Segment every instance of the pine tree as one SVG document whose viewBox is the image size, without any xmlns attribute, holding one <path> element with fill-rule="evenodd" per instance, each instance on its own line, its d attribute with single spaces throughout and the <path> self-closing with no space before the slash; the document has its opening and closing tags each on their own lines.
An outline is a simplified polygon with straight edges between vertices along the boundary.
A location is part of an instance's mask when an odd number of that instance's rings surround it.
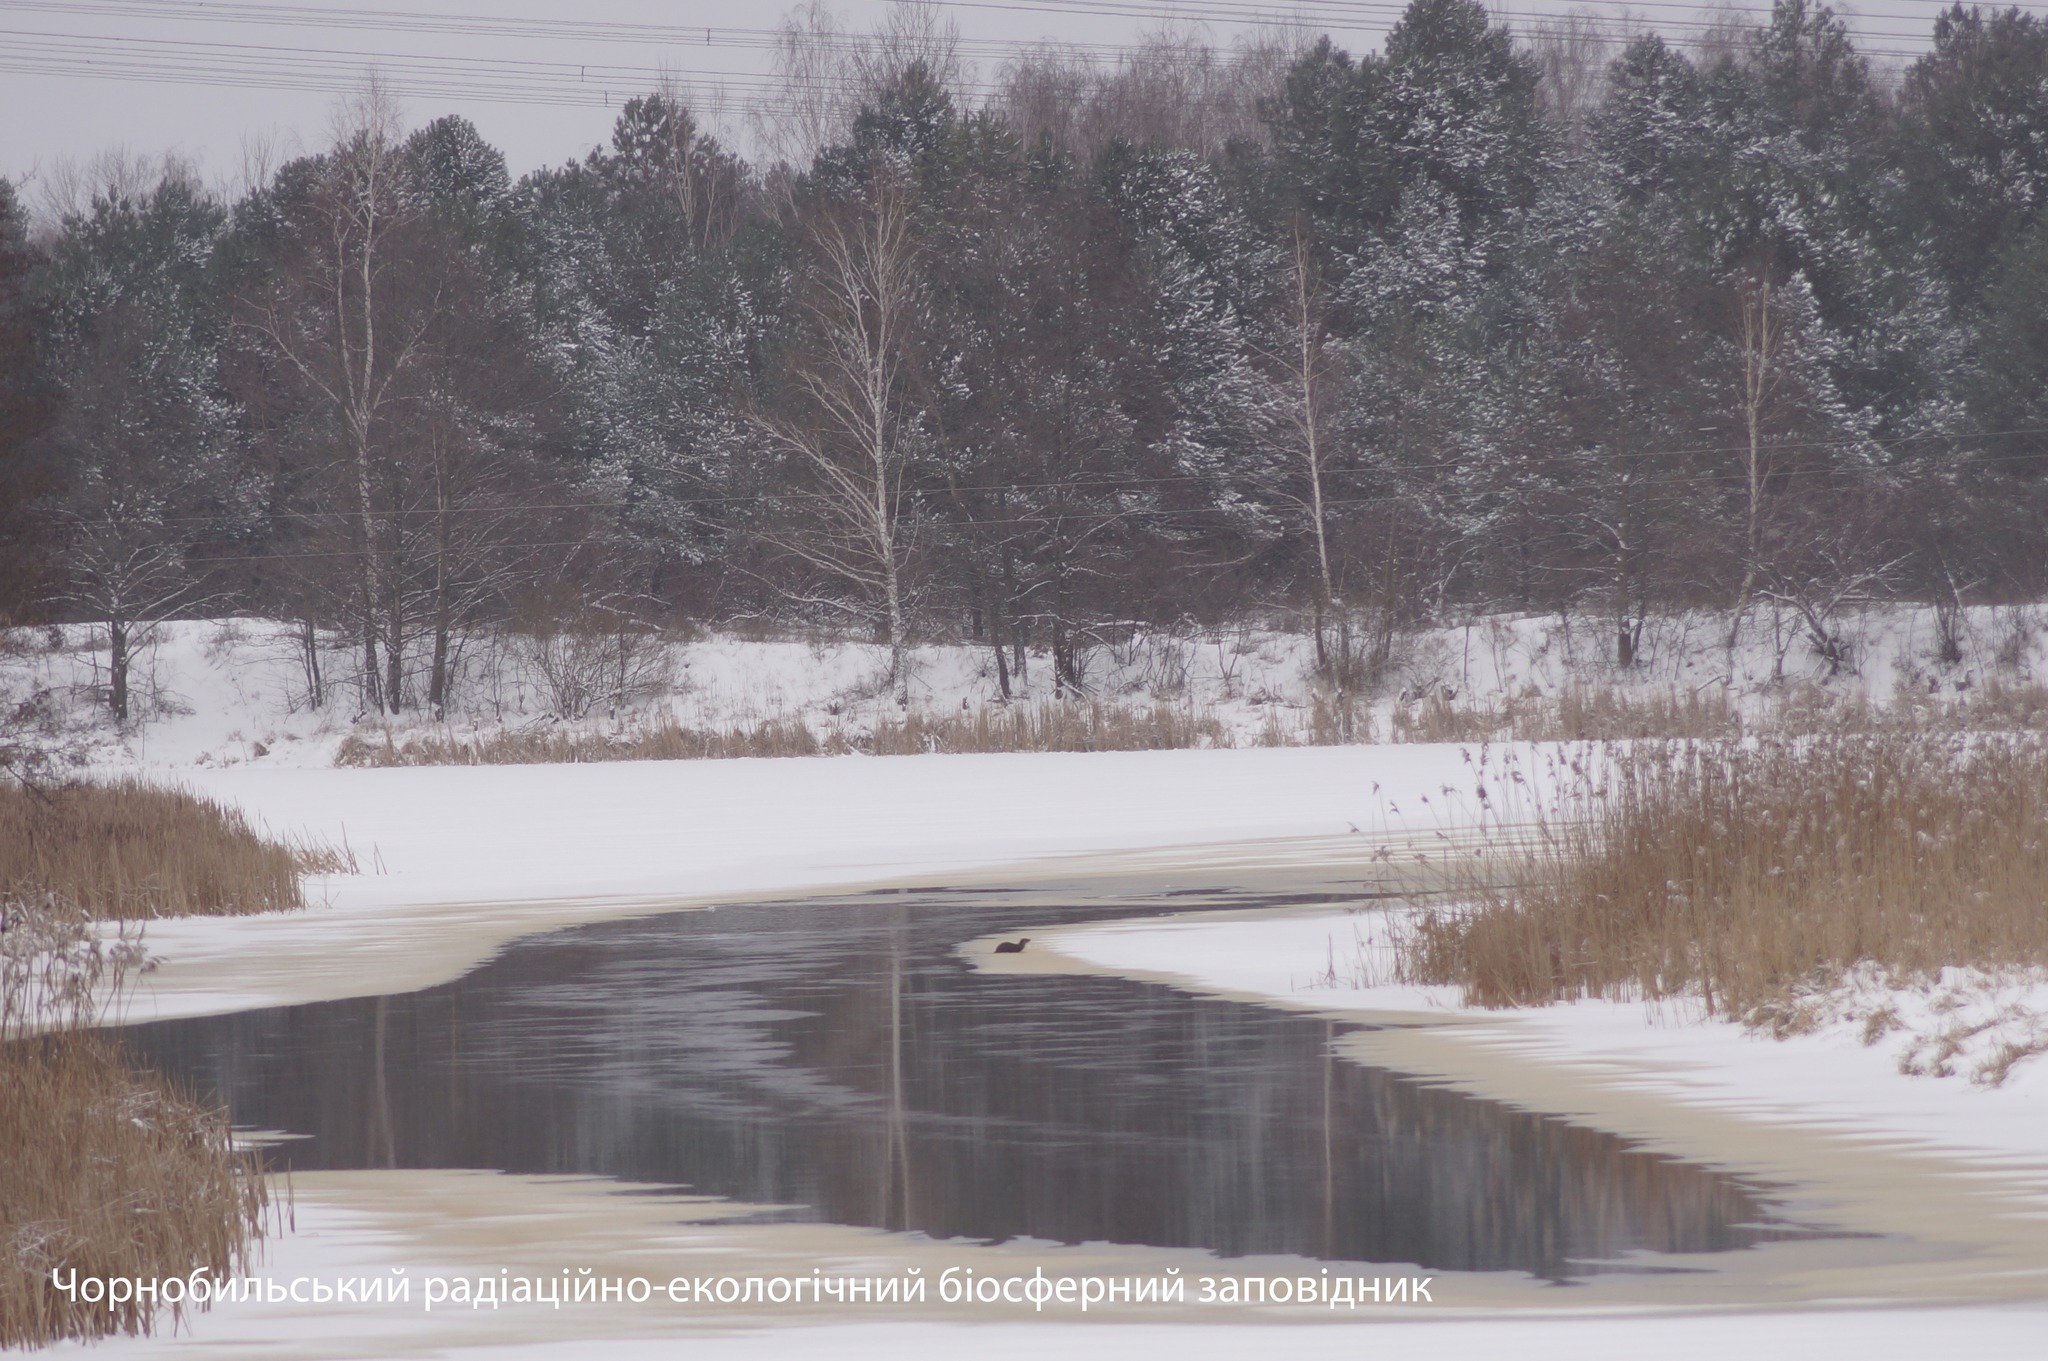
<svg viewBox="0 0 2048 1361">
<path fill-rule="evenodd" d="M 58 396 L 43 370 L 36 351 L 31 282 L 36 257 L 27 242 L 26 218 L 12 183 L 0 179 L 0 623 L 21 620 L 44 598 L 49 586 L 48 524 L 35 510 L 54 473 L 42 435 L 54 413 Z"/>
<path fill-rule="evenodd" d="M 1932 51 L 1912 64 L 1903 87 L 1906 192 L 1903 201 L 1911 223 L 1935 255 L 1957 306 L 1973 310 L 2005 251 L 2028 229 L 2048 200 L 2048 26 L 2040 16 L 2015 9 L 1986 13 L 1956 5 L 1935 20 Z"/>
<path fill-rule="evenodd" d="M 63 468 L 62 484 L 48 506 L 62 536 L 63 597 L 74 610 L 103 625 L 109 647 L 108 705 L 118 722 L 130 720 L 130 663 L 157 623 L 199 600 L 206 578 L 186 560 L 197 544 L 245 539 L 254 526 L 250 489 L 237 460 L 237 413 L 219 378 L 219 354 L 227 317 L 212 259 L 227 219 L 223 210 L 187 180 L 174 174 L 138 198 L 112 189 L 96 196 L 88 214 L 66 220 L 40 278 L 43 362 L 65 386 L 65 406 L 50 436 Z"/>
<path fill-rule="evenodd" d="M 763 327 L 763 310 L 742 271 L 740 238 L 753 189 L 740 161 L 699 130 L 689 110 L 664 95 L 629 101 L 607 147 L 581 162 L 527 176 L 515 192 L 522 272 L 565 399 L 566 452 L 594 494 L 617 509 L 622 526 L 662 558 L 690 565 L 706 565 L 730 546 L 738 490 L 736 462 L 745 438 L 740 406 Z"/>
</svg>

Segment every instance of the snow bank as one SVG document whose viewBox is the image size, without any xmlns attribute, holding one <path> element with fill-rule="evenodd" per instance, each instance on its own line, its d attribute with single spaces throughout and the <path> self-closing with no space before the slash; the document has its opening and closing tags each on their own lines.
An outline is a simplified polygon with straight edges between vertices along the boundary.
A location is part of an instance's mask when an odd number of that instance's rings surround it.
<svg viewBox="0 0 2048 1361">
<path fill-rule="evenodd" d="M 1185 919 L 1065 928 L 1052 935 L 1051 948 L 1111 972 L 1168 978 L 1194 990 L 1262 999 L 1280 1005 L 1384 1019 L 1387 1013 L 1459 1019 L 1459 1039 L 1512 1052 L 1531 1060 L 1592 1066 L 1619 1075 L 1637 1089 L 1747 1117 L 1835 1131 L 1889 1144 L 1989 1158 L 2010 1169 L 2048 1178 L 2048 1057 L 2023 1060 L 2000 1087 L 1924 1077 L 1925 1027 L 1887 1031 L 1866 1044 L 1864 1022 L 1852 1016 L 1779 1041 L 1703 1015 L 1695 1004 L 1586 1001 L 1502 1013 L 1463 1007 L 1456 988 L 1392 984 L 1391 925 L 1378 912 L 1337 912 L 1256 919 Z M 1992 1010 L 2017 1006 L 2048 1015 L 2048 981 L 1995 989 Z M 1907 1013 L 1941 1004 L 1894 991 L 1890 1001 Z M 1973 999 L 1982 996 L 1954 976 L 1945 982 Z"/>
<path fill-rule="evenodd" d="M 333 639 L 321 653 L 326 704 L 316 709 L 297 627 L 265 619 L 165 623 L 138 653 L 133 684 L 140 721 L 123 736 L 92 707 L 105 685 L 106 654 L 92 626 L 12 631 L 12 656 L 0 650 L 0 691 L 37 683 L 68 699 L 74 718 L 89 729 L 96 760 L 115 767 L 327 766 L 346 735 L 430 729 L 457 737 L 562 724 L 594 733 L 669 719 L 686 728 L 723 730 L 777 720 L 801 720 L 817 733 L 858 735 L 899 714 L 884 682 L 887 649 L 854 642 L 748 640 L 722 634 L 669 646 L 650 671 L 666 674 L 667 685 L 622 710 L 568 717 L 555 713 L 549 687 L 517 651 L 488 636 L 472 640 L 446 726 L 414 713 L 387 720 L 361 717 L 349 683 L 354 659 Z M 1984 607 L 1962 613 L 1962 662 L 1942 665 L 1933 611 L 1895 605 L 1846 615 L 1834 623 L 1852 669 L 1834 674 L 1790 620 L 1757 610 L 1729 654 L 1727 618 L 1704 613 L 1651 620 L 1635 667 L 1614 668 L 1608 626 L 1587 618 L 1494 615 L 1398 636 L 1391 674 L 1368 707 L 1370 732 L 1382 741 L 1394 734 L 1396 712 L 1423 694 L 1481 707 L 1599 689 L 1624 700 L 1727 693 L 1736 709 L 1764 709 L 1792 682 L 1885 702 L 1905 693 L 1966 702 L 1990 680 L 2019 684 L 2048 671 L 2048 636 L 2039 606 Z M 1249 627 L 1138 634 L 1087 656 L 1088 698 L 1110 704 L 1182 704 L 1216 721 L 1232 746 L 1304 742 L 1311 734 L 1315 704 L 1311 645 L 1300 634 Z M 937 716 L 977 708 L 1000 699 L 993 658 L 986 646 L 941 643 L 912 650 L 911 707 Z M 1052 699 L 1050 661 L 1040 654 L 1012 684 L 1016 700 Z"/>
<path fill-rule="evenodd" d="M 592 765 L 314 770 L 243 768 L 182 771 L 182 784 L 237 806 L 271 829 L 347 842 L 369 874 L 308 880 L 308 895 L 340 907 L 795 889 L 809 884 L 938 875 L 1052 856 L 1287 837 L 1424 835 L 1462 822 L 1443 788 L 1466 781 L 1464 759 L 1456 746 L 1407 746 L 1039 755 L 1032 754 L 616 763 Z"/>
</svg>

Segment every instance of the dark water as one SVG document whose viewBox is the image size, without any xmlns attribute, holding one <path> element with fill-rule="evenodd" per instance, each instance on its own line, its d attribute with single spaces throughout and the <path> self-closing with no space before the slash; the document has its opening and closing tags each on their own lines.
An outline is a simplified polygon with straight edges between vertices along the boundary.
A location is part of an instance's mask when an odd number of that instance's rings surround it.
<svg viewBox="0 0 2048 1361">
<path fill-rule="evenodd" d="M 1093 1240 L 1463 1269 L 1520 1269 L 1560 1280 L 1627 1251 L 1690 1252 L 1739 1248 L 1778 1234 L 1756 1191 L 1699 1168 L 1632 1150 L 1625 1141 L 1334 1059 L 1329 1022 L 1120 980 L 976 974 L 952 950 L 987 931 L 1132 912 L 1130 906 L 1063 909 L 960 894 L 733 907 L 585 927 L 528 939 L 459 981 L 422 992 L 133 1027 L 126 1037 L 149 1060 L 227 1098 L 238 1124 L 311 1136 L 281 1145 L 276 1161 L 299 1169 L 474 1168 L 615 1176 L 787 1209 L 786 1217 L 980 1239 Z"/>
</svg>

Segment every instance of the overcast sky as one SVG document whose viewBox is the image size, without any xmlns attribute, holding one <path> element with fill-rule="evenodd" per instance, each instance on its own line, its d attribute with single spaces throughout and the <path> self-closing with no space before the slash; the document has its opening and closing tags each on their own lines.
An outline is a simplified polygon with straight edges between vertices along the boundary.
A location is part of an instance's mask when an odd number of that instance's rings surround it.
<svg viewBox="0 0 2048 1361">
<path fill-rule="evenodd" d="M 515 173 L 577 156 L 606 136 L 621 99 L 651 87 L 664 71 L 705 94 L 719 89 L 736 115 L 761 92 L 770 61 L 769 39 L 790 7 L 781 0 L 499 0 L 0 0 L 0 174 L 19 180 L 117 146 L 142 155 L 174 151 L 198 162 L 208 177 L 232 181 L 252 144 L 287 153 L 323 143 L 338 94 L 375 67 L 400 96 L 412 122 L 461 113 L 507 154 Z M 1354 51 L 1374 50 L 1401 9 L 1400 0 L 1310 0 L 1273 6 L 1226 0 L 965 0 L 944 6 L 958 27 L 966 57 L 991 76 L 1015 45 L 1044 39 L 1111 45 L 1131 44 L 1169 19 L 1200 22 L 1220 44 L 1289 15 Z M 1864 0 L 1843 9 L 1873 52 L 1900 59 L 1925 48 L 1934 15 L 1947 6 L 1934 0 Z M 1624 10 L 1681 37 L 1702 19 L 1699 0 L 1635 0 L 1630 4 L 1577 0 L 1502 0 L 1495 8 L 1514 23 L 1579 7 L 1610 15 Z M 877 23 L 893 0 L 842 0 L 828 6 L 853 30 Z M 1768 0 L 1733 0 L 1728 9 L 1763 10 Z"/>
</svg>

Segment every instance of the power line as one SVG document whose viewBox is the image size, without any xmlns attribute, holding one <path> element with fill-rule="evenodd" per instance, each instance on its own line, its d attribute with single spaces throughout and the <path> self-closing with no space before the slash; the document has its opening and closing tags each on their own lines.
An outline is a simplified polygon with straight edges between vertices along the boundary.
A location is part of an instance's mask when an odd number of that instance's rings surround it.
<svg viewBox="0 0 2048 1361">
<path fill-rule="evenodd" d="M 527 105 L 598 106 L 682 76 L 738 87 L 773 107 L 780 85 L 770 74 L 717 68 L 414 54 L 278 44 L 210 43 L 145 36 L 7 30 L 11 50 L 0 55 L 0 70 L 21 74 L 335 92 L 357 88 L 365 65 L 375 65 L 405 93 Z M 0 0 L 0 10 L 85 16 L 407 33 L 420 32 L 533 40 L 773 50 L 784 41 L 779 30 L 494 17 L 422 11 L 363 11 L 253 3 L 202 4 L 194 0 L 104 0 Z M 1165 19 L 1196 19 L 1299 30 L 1302 17 L 1312 23 L 1402 12 L 1395 0 L 1315 0 L 1297 12 L 1245 8 L 1201 0 L 1171 6 L 1149 0 L 1080 5 L 1075 0 L 950 0 L 954 8 Z M 1041 45 L 964 39 L 961 51 L 1024 58 Z M 856 36 L 808 35 L 804 40 L 848 52 L 869 40 Z M 1092 57 L 1128 54 L 1132 47 L 1096 43 L 1059 45 Z M 1000 91 L 989 82 L 964 82 L 961 94 L 986 99 Z M 1668 19 L 1660 27 L 1701 27 L 1715 21 Z M 1917 55 L 1912 51 L 1865 47 L 1872 54 Z M 1650 1 L 1648 8 L 1681 8 L 1680 0 Z M 1918 36 L 1882 30 L 1866 36 L 1908 38 Z"/>
<path fill-rule="evenodd" d="M 574 40 L 615 45 L 774 50 L 785 42 L 784 30 L 723 25 L 625 24 L 591 20 L 562 20 L 403 11 L 359 10 L 256 4 L 218 4 L 197 0 L 152 0 L 148 3 L 114 0 L 107 3 L 80 3 L 76 0 L 0 0 L 0 10 L 60 14 L 76 17 L 112 17 L 189 22 L 406 33 L 410 32 L 549 41 Z M 1007 40 L 962 38 L 956 48 L 966 55 L 1013 56 L 1038 44 Z M 806 40 L 845 50 L 859 49 L 871 41 L 863 34 L 806 35 Z M 1129 49 L 1129 44 L 1098 42 L 1062 42 L 1061 47 L 1115 56 Z"/>
<path fill-rule="evenodd" d="M 1384 32 L 1403 16 L 1409 6 L 1401 0 L 1308 0 L 1287 6 L 1245 7 L 1229 0 L 942 0 L 942 8 L 1072 16 L 1080 15 L 1267 28 L 1291 31 L 1319 29 Z M 1675 11 L 1698 16 L 1703 6 L 1690 0 L 1589 0 L 1582 9 L 1610 8 L 1623 20 L 1638 17 L 1642 10 Z M 1721 18 L 1659 18 L 1654 27 L 1714 32 L 1725 26 Z M 1753 20 L 1768 20 L 1771 6 L 1729 5 L 1726 14 Z M 1931 36 L 1931 23 L 1927 34 L 1858 29 L 1860 35 L 1912 39 Z M 2018 7 L 2032 11 L 2042 8 L 2031 4 Z M 1952 0 L 1945 0 L 1936 8 L 1945 9 Z"/>
</svg>

